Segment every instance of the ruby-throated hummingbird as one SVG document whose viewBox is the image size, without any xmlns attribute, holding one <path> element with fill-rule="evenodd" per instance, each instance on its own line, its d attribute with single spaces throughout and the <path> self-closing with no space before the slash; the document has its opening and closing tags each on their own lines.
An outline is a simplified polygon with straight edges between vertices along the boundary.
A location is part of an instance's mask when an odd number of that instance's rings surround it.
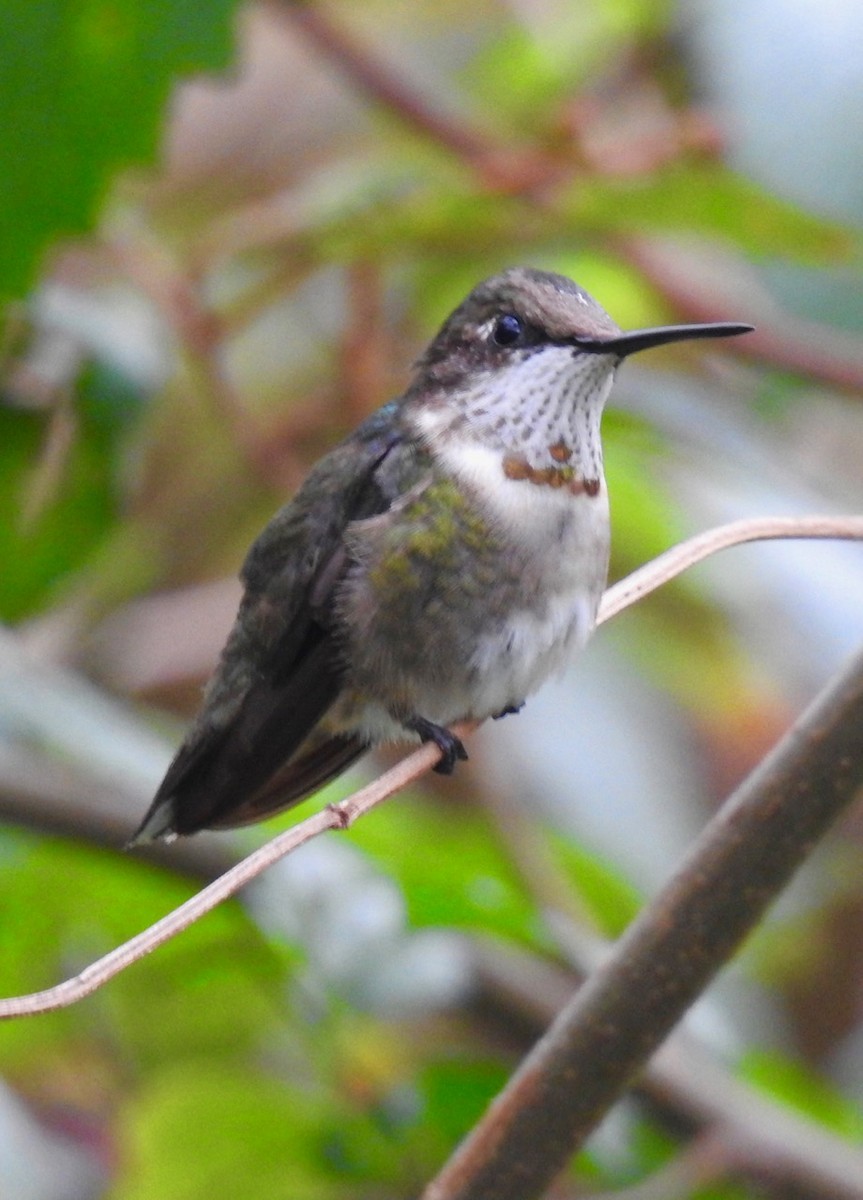
<svg viewBox="0 0 863 1200">
<path fill-rule="evenodd" d="M 735 323 L 680 325 L 623 333 L 598 304 L 569 278 L 533 269 L 510 269 L 478 285 L 446 321 L 415 367 L 412 383 L 401 398 L 383 406 L 317 464 L 293 500 L 279 511 L 253 545 L 241 572 L 246 594 L 200 712 L 174 759 L 134 841 L 251 823 L 295 803 L 342 771 L 371 745 L 386 740 L 433 740 L 443 753 L 436 769 L 447 774 L 466 753 L 451 724 L 513 712 L 582 645 L 592 630 L 608 570 L 609 521 L 600 436 L 600 418 L 618 366 L 629 354 L 672 341 L 740 335 L 752 327 Z"/>
</svg>

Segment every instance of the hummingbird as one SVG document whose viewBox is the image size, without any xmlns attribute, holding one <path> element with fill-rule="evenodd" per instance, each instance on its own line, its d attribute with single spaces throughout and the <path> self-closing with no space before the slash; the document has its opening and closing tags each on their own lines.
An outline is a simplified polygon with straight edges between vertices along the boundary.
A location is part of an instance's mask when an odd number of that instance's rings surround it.
<svg viewBox="0 0 863 1200">
<path fill-rule="evenodd" d="M 468 755 L 452 724 L 515 713 L 549 676 L 565 667 L 591 634 L 607 577 L 611 527 L 600 437 L 601 414 L 621 362 L 634 353 L 678 340 L 735 336 L 753 328 L 741 323 L 683 324 L 623 332 L 591 296 L 568 277 L 536 269 L 514 267 L 481 282 L 451 314 L 419 359 L 405 393 L 379 409 L 315 465 L 292 501 L 279 510 L 252 546 L 240 573 L 245 590 L 239 612 L 200 708 L 132 842 L 237 826 L 258 821 L 297 803 L 341 773 L 370 747 L 385 741 L 434 742 L 442 752 L 435 770 L 447 774 Z"/>
</svg>

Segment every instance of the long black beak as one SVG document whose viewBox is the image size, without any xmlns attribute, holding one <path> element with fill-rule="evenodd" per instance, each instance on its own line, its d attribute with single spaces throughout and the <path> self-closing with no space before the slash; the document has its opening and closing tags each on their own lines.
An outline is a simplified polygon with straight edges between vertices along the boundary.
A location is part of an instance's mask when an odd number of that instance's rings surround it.
<svg viewBox="0 0 863 1200">
<path fill-rule="evenodd" d="M 610 339 L 573 338 L 573 346 L 590 353 L 613 354 L 622 358 L 634 353 L 657 346 L 678 341 L 735 336 L 750 332 L 755 328 L 749 324 L 730 322 L 666 326 L 629 332 Z"/>
</svg>

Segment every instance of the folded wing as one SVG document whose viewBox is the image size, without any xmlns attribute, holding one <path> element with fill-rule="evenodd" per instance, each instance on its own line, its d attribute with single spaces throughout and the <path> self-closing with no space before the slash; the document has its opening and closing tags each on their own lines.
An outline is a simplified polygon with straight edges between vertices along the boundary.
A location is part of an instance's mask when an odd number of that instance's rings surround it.
<svg viewBox="0 0 863 1200">
<path fill-rule="evenodd" d="M 133 842 L 213 827 L 226 828 L 254 821 L 296 802 L 343 771 L 366 748 L 357 737 L 342 733 L 327 734 L 316 727 L 339 696 L 343 675 L 337 632 L 332 617 L 332 596 L 350 565 L 343 537 L 349 522 L 385 512 L 397 497 L 402 470 L 399 459 L 413 453 L 404 447 L 387 406 L 318 464 L 294 500 L 275 516 L 251 549 L 241 573 L 245 591 L 238 617 L 199 713 L 177 753 Z"/>
</svg>

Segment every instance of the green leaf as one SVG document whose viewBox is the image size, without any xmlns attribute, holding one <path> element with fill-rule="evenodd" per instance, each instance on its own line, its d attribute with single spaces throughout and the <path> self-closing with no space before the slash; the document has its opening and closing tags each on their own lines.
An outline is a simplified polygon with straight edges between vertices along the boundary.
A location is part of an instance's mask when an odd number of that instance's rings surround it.
<svg viewBox="0 0 863 1200">
<path fill-rule="evenodd" d="M 774 1052 L 758 1049 L 749 1051 L 738 1065 L 738 1073 L 772 1098 L 808 1116 L 826 1127 L 856 1143 L 863 1143 L 863 1108 L 843 1095 L 835 1088 L 801 1064 Z"/>
<path fill-rule="evenodd" d="M 116 376 L 104 370 L 90 369 L 84 373 L 76 388 L 72 438 L 60 461 L 45 449 L 52 437 L 51 423 L 56 417 L 0 407 L 0 560 L 5 565 L 0 575 L 0 620 L 12 621 L 30 614 L 50 600 L 57 585 L 95 550 L 118 516 L 117 451 L 121 438 L 138 411 L 140 396 Z M 21 515 L 31 506 L 36 508 L 28 521 Z"/>
<path fill-rule="evenodd" d="M 424 1098 L 424 1121 L 442 1137 L 448 1146 L 453 1146 L 468 1132 L 506 1083 L 508 1072 L 503 1064 L 485 1059 L 471 1060 L 466 1058 L 443 1060 L 431 1063 L 422 1071 L 421 1086 Z"/>
<path fill-rule="evenodd" d="M 616 230 L 629 234 L 670 233 L 677 235 L 700 234 L 723 239 L 755 257 L 786 257 L 793 261 L 814 264 L 846 260 L 861 248 L 850 231 L 837 224 L 805 211 L 791 203 L 770 194 L 751 181 L 714 161 L 676 161 L 645 176 L 634 178 L 595 178 L 575 185 L 569 206 L 569 215 L 578 226 L 604 233 Z"/>
<path fill-rule="evenodd" d="M 325 1161 L 323 1133 L 332 1123 L 331 1111 L 321 1097 L 295 1090 L 248 1070 L 201 1063 L 166 1068 L 148 1087 L 143 1088 L 125 1114 L 121 1134 L 124 1145 L 123 1167 L 111 1191 L 112 1200 L 149 1200 L 153 1197 L 169 1197 L 173 1200 L 207 1200 L 214 1196 L 254 1197 L 258 1200 L 330 1200 L 348 1194 Z"/>
<path fill-rule="evenodd" d="M 627 572 L 665 551 L 684 536 L 685 525 L 662 479 L 663 448 L 660 437 L 651 428 L 628 413 L 620 413 L 612 408 L 605 417 L 604 430 L 606 473 L 611 498 L 614 533 L 614 573 Z"/>
<path fill-rule="evenodd" d="M 4 165 L 4 183 L 0 191 L 0 297 L 20 294 L 28 287 L 46 244 L 53 238 L 80 233 L 89 227 L 118 167 L 149 160 L 156 146 L 162 116 L 171 86 L 181 75 L 224 67 L 232 46 L 231 19 L 236 0 L 32 0 L 6 0 L 0 52 L 0 160 Z"/>
<path fill-rule="evenodd" d="M 348 1071 L 329 1084 L 294 1068 L 286 1082 L 260 1070 L 202 1060 L 162 1067 L 141 1087 L 122 1117 L 123 1170 L 111 1193 L 112 1200 L 145 1200 L 158 1195 L 179 1200 L 205 1200 L 212 1195 L 301 1200 L 352 1200 L 359 1195 L 384 1193 L 374 1190 L 391 1183 L 393 1195 L 410 1195 L 451 1147 L 452 1140 L 416 1120 L 415 1105 L 409 1122 L 390 1122 L 374 1093 L 367 1090 L 362 1077 Z M 478 1111 L 472 1088 L 449 1095 L 456 1113 Z M 480 1106 L 503 1080 L 501 1070 L 479 1097 Z M 405 1173 L 416 1175 L 411 1186 L 405 1184 Z M 459 1071 L 462 1081 L 472 1073 L 467 1069 Z"/>
<path fill-rule="evenodd" d="M 236 1058 L 259 1048 L 277 1018 L 285 972 L 285 961 L 268 946 L 238 903 L 224 905 L 152 955 L 112 980 L 104 989 L 81 1004 L 30 1022 L 5 1022 L 0 1025 L 0 1064 L 24 1067 L 73 1030 L 89 1029 L 97 1018 L 101 1038 L 115 1040 L 127 1061 L 140 1065 L 198 1057 Z M 35 841 L 21 836 L 0 871 L 0 995 L 14 995 L 49 986 L 151 924 L 194 892 L 194 886 L 126 856 L 54 839 Z"/>
<path fill-rule="evenodd" d="M 635 41 L 658 33 L 668 25 L 673 8 L 667 0 L 583 0 L 577 4 L 557 5 L 532 9 L 529 19 L 511 22 L 492 42 L 474 57 L 466 74 L 467 83 L 500 125 L 505 121 L 510 132 L 512 120 L 535 125 L 537 116 L 563 93 L 575 93 L 591 76 L 633 48 Z"/>
<path fill-rule="evenodd" d="M 637 914 L 642 903 L 636 889 L 610 865 L 573 842 L 558 835 L 551 834 L 552 841 L 564 872 L 571 878 L 578 893 L 605 935 L 614 938 L 621 935 Z"/>
<path fill-rule="evenodd" d="M 404 891 L 412 921 L 418 925 L 472 928 L 537 945 L 540 925 L 534 905 L 520 885 L 482 813 L 465 806 L 440 806 L 405 797 L 369 815 L 352 829 L 352 838 L 396 877 Z"/>
</svg>

